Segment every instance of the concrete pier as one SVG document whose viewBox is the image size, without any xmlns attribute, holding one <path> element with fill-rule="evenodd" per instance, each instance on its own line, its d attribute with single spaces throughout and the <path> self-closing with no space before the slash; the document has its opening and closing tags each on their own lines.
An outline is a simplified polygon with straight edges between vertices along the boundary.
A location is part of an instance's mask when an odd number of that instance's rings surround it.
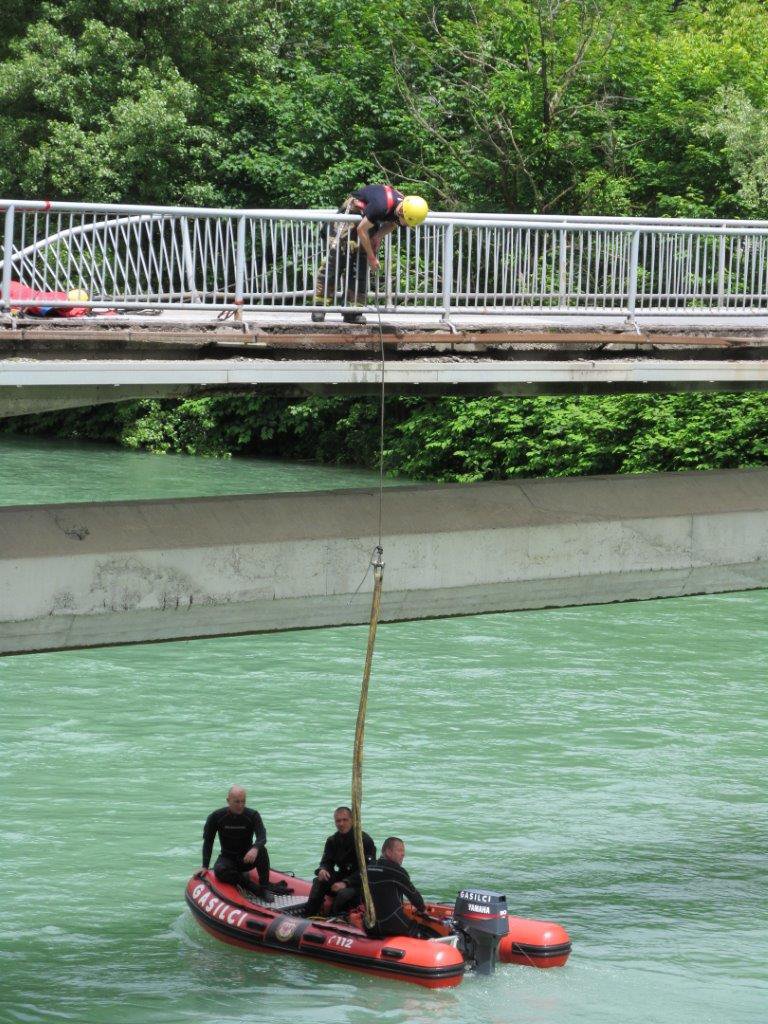
<svg viewBox="0 0 768 1024">
<path fill-rule="evenodd" d="M 353 596 L 376 542 L 377 490 L 0 508 L 0 654 L 360 623 L 368 620 L 371 579 Z M 767 587 L 768 581 L 768 470 L 734 471 L 389 488 L 384 495 L 385 582 L 382 615 L 384 621 L 606 602 Z"/>
</svg>

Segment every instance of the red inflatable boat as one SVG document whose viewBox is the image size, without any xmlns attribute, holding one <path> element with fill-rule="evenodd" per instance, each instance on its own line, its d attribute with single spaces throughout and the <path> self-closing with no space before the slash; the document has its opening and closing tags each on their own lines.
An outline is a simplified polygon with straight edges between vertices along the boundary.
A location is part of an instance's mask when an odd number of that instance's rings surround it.
<svg viewBox="0 0 768 1024">
<path fill-rule="evenodd" d="M 428 925 L 436 934 L 436 938 L 424 939 L 407 937 L 369 938 L 363 929 L 361 913 L 354 911 L 346 919 L 304 918 L 298 915 L 308 896 L 312 883 L 272 870 L 270 880 L 273 885 L 285 884 L 286 889 L 269 905 L 245 891 L 218 881 L 211 870 L 202 870 L 187 883 L 186 901 L 202 927 L 219 940 L 259 952 L 289 953 L 432 988 L 458 986 L 468 968 L 489 975 L 498 961 L 551 968 L 565 963 L 572 947 L 566 931 L 556 924 L 507 916 L 505 896 L 479 889 L 461 890 L 454 905 L 428 903 L 425 916 L 410 907 L 405 908 L 415 921 Z"/>
</svg>

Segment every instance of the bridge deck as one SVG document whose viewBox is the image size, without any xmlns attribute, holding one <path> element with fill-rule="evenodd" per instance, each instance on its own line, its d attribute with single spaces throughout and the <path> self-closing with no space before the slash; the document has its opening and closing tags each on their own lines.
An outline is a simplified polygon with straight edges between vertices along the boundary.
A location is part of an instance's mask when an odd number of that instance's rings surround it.
<svg viewBox="0 0 768 1024">
<path fill-rule="evenodd" d="M 67 320 L 6 319 L 0 330 L 0 416 L 164 395 L 180 395 L 199 388 L 236 389 L 275 385 L 293 392 L 374 392 L 380 380 L 378 321 L 372 316 L 364 327 L 342 325 L 332 313 L 326 325 L 310 325 L 307 310 L 300 313 L 247 315 L 243 323 L 216 320 L 209 312 L 152 316 L 125 315 Z M 452 330 L 435 317 L 382 317 L 387 359 L 387 384 L 391 391 L 431 394 L 459 391 L 475 394 L 522 394 L 613 391 L 763 388 L 768 385 L 768 318 L 755 316 L 641 317 L 629 324 L 621 317 L 570 315 L 499 317 L 489 315 L 453 318 Z"/>
</svg>

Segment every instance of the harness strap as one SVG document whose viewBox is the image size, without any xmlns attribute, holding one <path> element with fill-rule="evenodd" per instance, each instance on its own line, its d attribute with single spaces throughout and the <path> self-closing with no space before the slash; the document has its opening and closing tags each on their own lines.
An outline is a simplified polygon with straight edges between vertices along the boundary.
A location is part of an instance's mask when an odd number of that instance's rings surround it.
<svg viewBox="0 0 768 1024">
<path fill-rule="evenodd" d="M 388 185 L 384 185 L 387 202 L 387 207 L 386 214 L 389 215 L 397 204 L 395 197 L 394 189 Z"/>
</svg>

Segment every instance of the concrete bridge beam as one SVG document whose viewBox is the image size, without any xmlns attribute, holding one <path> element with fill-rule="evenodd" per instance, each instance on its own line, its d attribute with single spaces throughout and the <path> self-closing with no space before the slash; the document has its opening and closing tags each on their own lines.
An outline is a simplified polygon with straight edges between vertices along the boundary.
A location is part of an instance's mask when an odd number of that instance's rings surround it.
<svg viewBox="0 0 768 1024">
<path fill-rule="evenodd" d="M 147 399 L 181 398 L 192 393 L 195 389 L 188 387 L 158 386 L 142 386 L 86 385 L 82 387 L 61 387 L 52 385 L 35 388 L 19 387 L 0 387 L 0 419 L 14 416 L 35 415 L 45 412 L 86 407 Z"/>
<path fill-rule="evenodd" d="M 52 361 L 0 360 L 0 418 L 27 413 L 160 396 L 179 396 L 197 389 L 241 390 L 263 387 L 279 388 L 290 394 L 319 393 L 377 394 L 380 388 L 380 363 L 376 360 L 297 360 L 287 361 L 247 359 L 238 360 L 158 361 Z M 477 360 L 458 362 L 433 358 L 388 364 L 386 371 L 387 393 L 439 395 L 447 393 L 510 395 L 644 391 L 721 390 L 735 391 L 768 387 L 768 360 L 699 361 L 649 358 L 570 361 L 550 360 Z"/>
<path fill-rule="evenodd" d="M 374 547 L 378 493 L 372 490 L 0 508 L 0 654 L 362 623 L 368 619 L 369 586 L 353 596 Z M 391 488 L 384 495 L 386 573 L 382 617 L 387 621 L 651 598 L 768 586 L 768 470 L 732 471 Z"/>
</svg>

